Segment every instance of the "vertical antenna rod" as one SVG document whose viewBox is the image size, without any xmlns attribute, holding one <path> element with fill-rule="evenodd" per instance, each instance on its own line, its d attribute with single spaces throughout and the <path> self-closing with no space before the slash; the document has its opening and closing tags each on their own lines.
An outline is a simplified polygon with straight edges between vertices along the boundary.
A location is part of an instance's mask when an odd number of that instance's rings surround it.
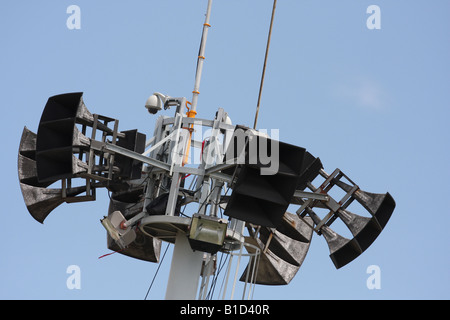
<svg viewBox="0 0 450 320">
<path fill-rule="evenodd" d="M 269 49 L 270 47 L 271 37 L 273 25 L 275 13 L 276 10 L 277 0 L 274 0 L 273 8 L 272 13 L 268 38 L 266 50 L 265 57 L 262 74 L 260 87 L 258 100 L 257 107 L 254 124 L 254 129 L 256 129 L 260 107 L 261 97 L 264 83 L 265 73 L 268 57 Z"/>
<path fill-rule="evenodd" d="M 204 62 L 205 58 L 205 50 L 206 42 L 208 34 L 208 31 L 211 26 L 209 23 L 210 21 L 211 10 L 212 4 L 212 0 L 208 0 L 208 4 L 207 9 L 205 22 L 203 26 L 203 30 L 198 59 L 194 90 L 193 92 L 192 105 L 190 110 L 195 116 L 196 112 L 196 109 L 198 101 L 198 97 L 200 93 L 199 91 L 202 72 Z"/>
<path fill-rule="evenodd" d="M 201 78 L 205 56 L 205 50 L 208 31 L 211 26 L 209 22 L 210 22 L 211 9 L 212 5 L 212 0 L 208 0 L 205 22 L 203 25 L 203 30 L 202 35 L 198 57 L 196 74 L 192 100 L 191 107 L 187 113 L 188 118 L 195 118 L 197 114 L 196 110 L 197 108 L 198 100 Z M 188 161 L 191 144 L 193 128 L 193 123 L 189 127 L 189 137 L 187 142 L 186 151 L 183 160 L 183 167 Z"/>
</svg>

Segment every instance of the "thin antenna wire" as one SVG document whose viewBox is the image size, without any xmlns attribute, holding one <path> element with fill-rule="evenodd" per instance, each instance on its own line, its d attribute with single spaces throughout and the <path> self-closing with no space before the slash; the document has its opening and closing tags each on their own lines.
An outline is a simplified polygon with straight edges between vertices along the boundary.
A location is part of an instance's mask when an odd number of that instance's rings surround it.
<svg viewBox="0 0 450 320">
<path fill-rule="evenodd" d="M 271 39 L 271 37 L 273 25 L 275 13 L 276 10 L 277 0 L 274 0 L 273 8 L 272 13 L 268 38 L 266 50 L 264 63 L 260 87 L 258 100 L 257 107 L 254 124 L 254 129 L 256 129 L 257 125 L 260 107 L 261 98 L 264 82 L 266 68 Z"/>
</svg>

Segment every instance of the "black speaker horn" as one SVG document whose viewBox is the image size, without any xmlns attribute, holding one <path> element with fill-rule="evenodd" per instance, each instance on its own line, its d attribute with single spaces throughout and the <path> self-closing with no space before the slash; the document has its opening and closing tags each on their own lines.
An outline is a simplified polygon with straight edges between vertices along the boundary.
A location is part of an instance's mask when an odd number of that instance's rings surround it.
<svg viewBox="0 0 450 320">
<path fill-rule="evenodd" d="M 18 160 L 18 173 L 20 185 L 23 197 L 28 210 L 34 219 L 41 223 L 46 219 L 50 212 L 63 203 L 93 200 L 95 199 L 94 189 L 88 190 L 87 186 L 73 187 L 67 186 L 66 181 L 62 181 L 62 188 L 46 188 L 58 180 L 47 180 L 43 182 L 39 181 L 37 171 L 35 158 L 36 156 L 36 145 L 37 135 L 25 127 L 23 131 L 19 147 Z M 86 192 L 84 197 L 79 195 Z"/>
<path fill-rule="evenodd" d="M 39 183 L 37 175 L 36 163 L 35 159 L 36 155 L 36 141 L 37 135 L 26 127 L 25 126 L 22 133 L 21 140 L 19 145 L 18 160 L 18 171 L 19 181 L 29 185 L 42 187 L 46 187 L 56 181 L 52 181 L 41 183 Z"/>
<path fill-rule="evenodd" d="M 286 285 L 290 283 L 303 263 L 310 246 L 313 230 L 305 224 L 307 222 L 312 224 L 312 219 L 308 217 L 299 223 L 305 225 L 299 228 L 302 230 L 302 238 L 308 241 L 297 241 L 275 230 L 275 231 L 262 227 L 259 230 L 259 234 L 250 237 L 246 237 L 246 243 L 253 245 L 260 249 L 259 264 L 255 266 L 254 264 L 257 259 L 253 259 L 247 266 L 239 281 L 252 281 L 257 284 L 270 285 Z M 255 248 L 251 246 L 246 246 L 248 253 L 256 253 Z M 253 280 L 246 274 L 251 270 L 256 270 Z"/>
<path fill-rule="evenodd" d="M 96 114 L 92 115 L 84 104 L 82 92 L 53 96 L 48 99 L 40 120 L 36 142 L 36 151 L 37 173 L 39 182 L 51 181 L 76 177 L 101 181 L 110 181 L 116 179 L 137 179 L 141 177 L 142 163 L 123 156 L 92 150 L 91 145 L 93 140 L 99 141 L 106 144 L 107 136 L 111 143 L 135 152 L 140 153 L 144 152 L 146 136 L 136 130 L 118 132 L 118 120 Z M 90 137 L 86 136 L 88 130 L 90 130 Z"/>
<path fill-rule="evenodd" d="M 271 251 L 268 250 L 264 253 L 260 253 L 259 259 L 253 259 L 245 269 L 240 279 L 241 282 L 252 281 L 256 284 L 269 285 L 287 285 L 295 276 L 300 267 L 292 265 L 278 257 Z M 245 239 L 245 242 L 257 247 L 264 246 L 255 239 L 250 237 Z M 256 270 L 255 279 L 246 274 L 251 270 Z M 255 253 L 255 250 L 252 246 L 245 247 L 249 253 Z M 253 263 L 259 263 L 255 266 Z"/>
<path fill-rule="evenodd" d="M 362 190 L 342 172 L 338 168 L 330 176 L 322 171 L 321 174 L 326 179 L 322 185 L 314 191 L 321 193 L 327 193 L 329 199 L 326 201 L 310 201 L 302 205 L 303 212 L 298 212 L 301 216 L 310 215 L 317 226 L 316 231 L 323 235 L 330 249 L 330 256 L 336 268 L 341 268 L 358 257 L 363 252 L 373 243 L 385 227 L 395 208 L 395 201 L 389 193 L 383 194 L 370 193 Z M 338 218 L 343 221 L 347 228 L 351 231 L 353 238 L 349 239 L 343 237 L 330 228 L 333 222 Z M 370 217 L 361 216 L 349 211 L 348 208 L 355 199 L 366 211 L 370 212 Z M 334 186 L 337 186 L 346 192 L 343 198 L 339 201 L 334 200 L 328 193 Z M 322 220 L 316 215 L 312 209 L 315 206 L 329 209 L 330 213 Z M 348 183 L 342 181 L 343 178 L 347 179 Z"/>
<path fill-rule="evenodd" d="M 63 189 L 52 189 L 36 187 L 27 184 L 21 183 L 20 184 L 23 197 L 28 210 L 34 219 L 42 224 L 47 217 L 55 208 L 64 203 L 75 202 L 76 197 L 86 191 L 86 186 L 71 188 L 66 191 L 66 196 L 63 197 Z"/>
<path fill-rule="evenodd" d="M 236 174 L 236 181 L 232 187 L 233 191 L 229 200 L 224 214 L 237 219 L 257 225 L 278 228 L 283 222 L 283 216 L 297 187 L 298 179 L 301 172 L 305 149 L 273 140 L 250 129 L 237 126 L 225 156 L 225 160 L 236 158 L 241 162 Z"/>
<path fill-rule="evenodd" d="M 363 206 L 375 219 L 382 229 L 386 226 L 395 208 L 396 204 L 393 198 L 390 193 L 382 194 L 371 193 L 359 189 L 354 192 L 353 196 L 355 200 Z M 352 186 L 340 180 L 336 180 L 335 183 L 344 190 L 349 193 L 352 188 Z"/>
<path fill-rule="evenodd" d="M 357 258 L 363 251 L 360 246 L 356 239 L 348 239 L 338 234 L 330 228 L 325 226 L 320 229 L 329 247 L 330 253 L 330 257 L 336 268 L 338 269 L 342 267 Z"/>
<path fill-rule="evenodd" d="M 344 209 L 340 209 L 338 213 L 339 218 L 343 221 L 350 231 L 359 245 L 362 251 L 365 251 L 376 239 L 383 229 L 378 222 L 376 218 L 363 217 L 350 212 Z"/>
<path fill-rule="evenodd" d="M 38 180 L 41 182 L 70 178 L 82 172 L 87 172 L 87 167 L 80 167 L 81 161 L 78 161 L 74 154 L 89 150 L 90 141 L 80 133 L 76 126 L 77 123 L 87 125 L 92 125 L 94 118 L 84 104 L 82 97 L 83 93 L 72 93 L 68 94 L 58 95 L 49 98 L 43 111 L 39 125 L 36 142 L 36 159 Z"/>
<path fill-rule="evenodd" d="M 301 219 L 295 214 L 290 213 L 285 211 L 282 222 L 277 228 L 276 230 L 282 234 L 288 237 L 301 242 L 309 242 L 310 238 L 304 236 L 309 234 L 311 228 Z"/>
<path fill-rule="evenodd" d="M 306 151 L 304 157 L 302 164 L 301 173 L 297 186 L 297 190 L 304 190 L 307 186 L 308 182 L 312 182 L 319 174 L 321 169 L 323 169 L 322 163 L 320 159 L 315 157 L 310 153 Z"/>
<path fill-rule="evenodd" d="M 118 120 L 95 114 L 91 114 L 84 104 L 82 92 L 57 95 L 49 98 L 45 106 L 40 120 L 37 135 L 25 127 L 20 142 L 18 160 L 18 167 L 19 179 L 26 205 L 33 217 L 42 223 L 51 211 L 63 202 L 95 201 L 95 188 L 100 187 L 115 188 L 124 181 L 141 178 L 142 170 L 142 163 L 123 156 L 96 150 L 91 147 L 93 140 L 105 144 L 109 142 L 137 153 L 142 153 L 145 148 L 145 136 L 136 130 L 118 132 Z M 79 179 L 83 182 L 80 187 L 73 187 L 72 179 Z M 61 188 L 46 189 L 57 181 L 61 181 Z"/>
</svg>

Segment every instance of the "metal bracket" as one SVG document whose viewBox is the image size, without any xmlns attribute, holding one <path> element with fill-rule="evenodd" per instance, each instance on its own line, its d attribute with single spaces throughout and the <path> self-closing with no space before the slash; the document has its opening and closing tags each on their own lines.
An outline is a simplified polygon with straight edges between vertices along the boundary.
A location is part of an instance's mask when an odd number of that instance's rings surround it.
<svg viewBox="0 0 450 320">
<path fill-rule="evenodd" d="M 320 169 L 320 174 L 326 179 L 318 188 L 314 187 L 309 181 L 308 186 L 313 192 L 312 194 L 308 192 L 297 191 L 294 196 L 298 198 L 307 198 L 307 200 L 300 199 L 299 202 L 303 204 L 301 206 L 297 211 L 297 215 L 302 218 L 307 215 L 311 216 L 315 222 L 316 226 L 311 226 L 316 233 L 321 234 L 321 228 L 325 225 L 330 226 L 337 218 L 337 214 L 341 209 L 345 209 L 350 205 L 353 200 L 353 194 L 360 188 L 354 182 L 339 169 L 336 169 L 330 176 L 324 171 Z M 344 177 L 354 186 L 344 195 L 340 201 L 336 201 L 327 193 Z M 313 208 L 320 205 L 330 210 L 326 216 L 322 219 L 319 218 L 312 209 Z"/>
</svg>

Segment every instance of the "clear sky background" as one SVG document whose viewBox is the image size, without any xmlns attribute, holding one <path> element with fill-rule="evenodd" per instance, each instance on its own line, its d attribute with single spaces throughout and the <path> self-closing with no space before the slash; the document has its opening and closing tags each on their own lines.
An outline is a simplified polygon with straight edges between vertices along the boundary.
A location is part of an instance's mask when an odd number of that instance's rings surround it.
<svg viewBox="0 0 450 320">
<path fill-rule="evenodd" d="M 278 4 L 258 127 L 280 129 L 280 140 L 303 147 L 322 159 L 326 172 L 339 167 L 364 190 L 379 193 L 390 192 L 398 204 L 392 218 L 375 243 L 355 261 L 340 270 L 334 268 L 324 239 L 314 235 L 310 250 L 301 269 L 290 285 L 282 287 L 256 287 L 254 299 L 450 299 L 450 274 L 449 233 L 450 155 L 449 147 L 450 93 L 450 2 L 446 0 L 384 1 L 279 0 Z M 156 91 L 191 99 L 199 44 L 207 0 L 88 1 L 78 0 L 42 1 L 2 0 L 0 4 L 0 69 L 2 158 L 1 208 L 2 236 L 0 243 L 0 299 L 143 299 L 158 266 L 116 254 L 99 260 L 99 256 L 107 253 L 105 232 L 99 221 L 107 212 L 109 200 L 106 190 L 98 190 L 97 202 L 59 206 L 41 226 L 28 213 L 22 198 L 17 175 L 17 153 L 24 125 L 36 133 L 39 120 L 48 97 L 56 94 L 83 91 L 85 102 L 91 112 L 120 119 L 120 130 L 138 129 L 151 137 L 156 117 L 148 114 L 143 106 L 147 97 Z M 234 124 L 253 125 L 272 5 L 272 0 L 214 0 L 198 109 L 199 117 L 211 119 L 220 106 L 228 112 Z M 148 297 L 163 300 L 173 246 L 171 246 Z M 77 4 L 81 10 L 81 30 L 69 30 L 66 25 L 68 5 Z M 369 30 L 366 25 L 368 6 L 374 4 L 381 8 L 381 30 Z M 81 290 L 69 290 L 66 285 L 69 265 L 79 265 L 81 272 Z M 378 265 L 381 271 L 381 289 L 369 290 L 366 285 L 369 265 Z"/>
</svg>

